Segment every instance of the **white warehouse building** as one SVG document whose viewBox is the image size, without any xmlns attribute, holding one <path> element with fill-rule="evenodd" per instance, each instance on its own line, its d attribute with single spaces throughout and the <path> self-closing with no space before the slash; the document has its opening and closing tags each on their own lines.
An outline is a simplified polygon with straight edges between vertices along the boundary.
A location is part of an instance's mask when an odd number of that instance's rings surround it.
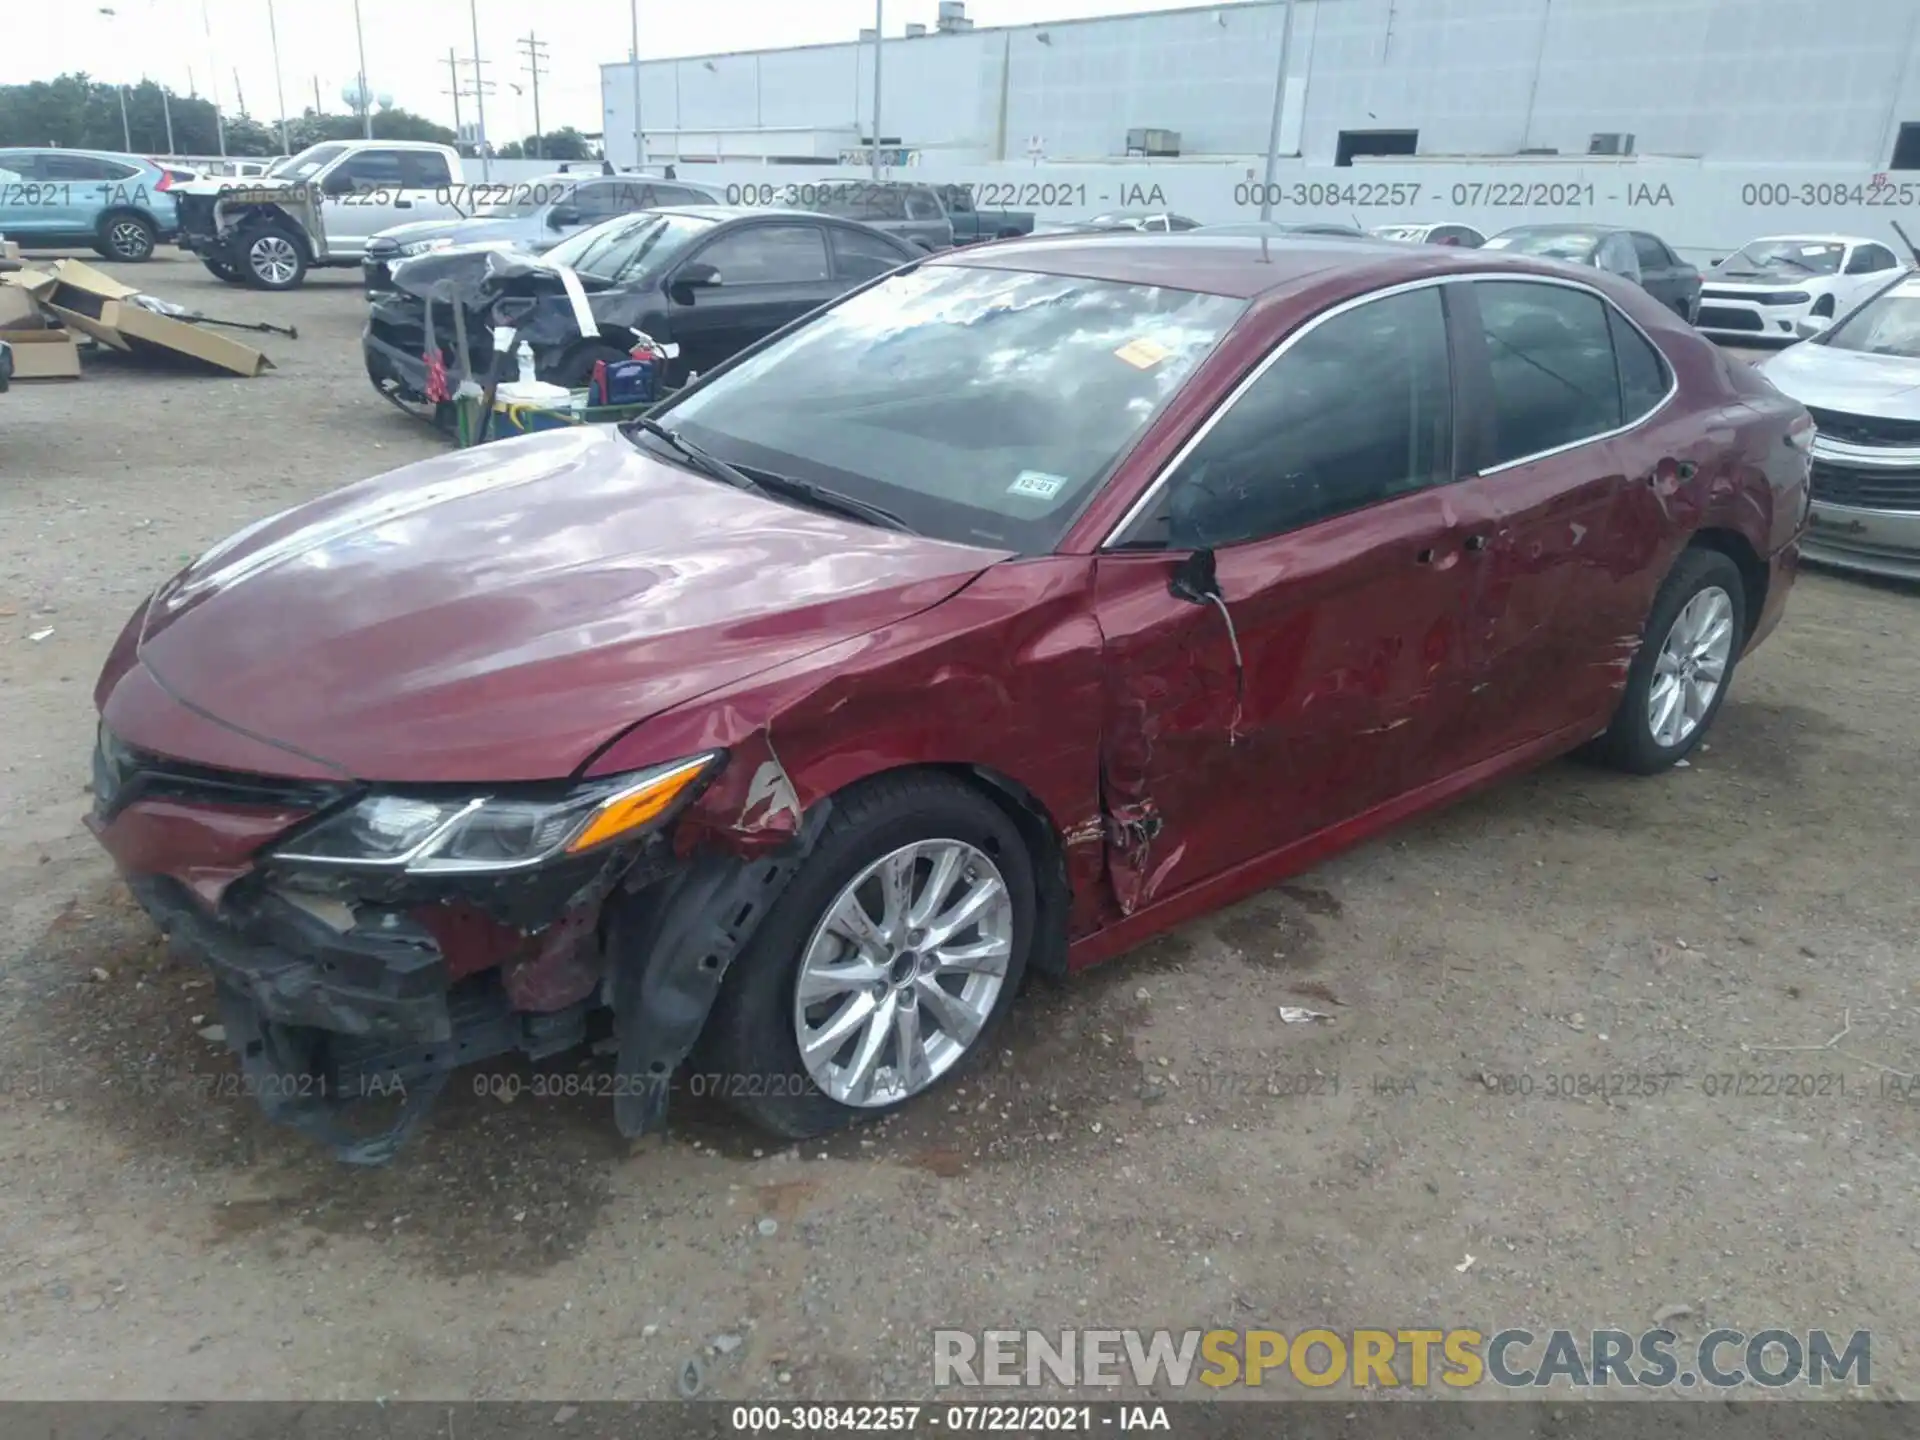
<svg viewBox="0 0 1920 1440">
<path fill-rule="evenodd" d="M 1848 167 L 1865 174 L 1920 169 L 1920 0 L 1471 0 L 1261 0 L 1109 18 L 973 29 L 959 0 L 894 0 L 882 49 L 880 141 L 888 165 L 1100 164 L 1142 155 L 1221 160 L 1265 153 L 1284 38 L 1288 62 L 1280 151 L 1311 167 L 1346 165 L 1356 156 L 1658 155 L 1696 157 L 1706 165 Z M 870 33 L 841 43 L 641 62 L 640 123 L 646 154 L 636 154 L 631 63 L 601 68 L 608 159 L 857 164 L 873 131 L 874 46 Z"/>
</svg>

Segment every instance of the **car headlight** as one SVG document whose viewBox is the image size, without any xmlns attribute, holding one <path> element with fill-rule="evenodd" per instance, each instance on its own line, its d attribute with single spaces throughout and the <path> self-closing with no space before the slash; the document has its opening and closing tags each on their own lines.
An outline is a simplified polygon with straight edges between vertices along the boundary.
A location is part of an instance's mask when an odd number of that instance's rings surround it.
<svg viewBox="0 0 1920 1440">
<path fill-rule="evenodd" d="M 292 838 L 271 858 L 288 863 L 437 875 L 494 873 L 521 870 L 639 836 L 659 826 L 717 766 L 722 752 L 713 752 L 589 783 L 555 796 L 372 794 Z"/>
<path fill-rule="evenodd" d="M 454 243 L 451 238 L 441 238 L 423 240 L 407 243 L 400 246 L 399 253 L 402 257 L 406 257 L 446 248 Z"/>
</svg>

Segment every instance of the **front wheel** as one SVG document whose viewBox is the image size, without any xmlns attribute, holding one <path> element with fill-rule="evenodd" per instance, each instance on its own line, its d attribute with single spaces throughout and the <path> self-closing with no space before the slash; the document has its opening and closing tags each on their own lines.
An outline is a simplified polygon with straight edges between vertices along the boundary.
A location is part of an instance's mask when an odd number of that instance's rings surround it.
<svg viewBox="0 0 1920 1440">
<path fill-rule="evenodd" d="M 209 272 L 222 281 L 232 284 L 244 283 L 244 277 L 241 271 L 229 261 L 202 256 L 202 263 Z"/>
<path fill-rule="evenodd" d="M 309 263 L 302 238 L 285 225 L 269 223 L 248 228 L 239 238 L 242 274 L 247 283 L 257 288 L 275 291 L 293 289 L 304 280 Z"/>
<path fill-rule="evenodd" d="M 701 1046 L 705 1059 L 726 1077 L 716 1088 L 744 1116 L 781 1137 L 805 1138 L 890 1112 L 948 1079 L 971 1057 L 980 1053 L 1013 1001 L 1033 941 L 1037 901 L 1030 857 L 1013 822 L 985 795 L 944 776 L 916 775 L 871 781 L 836 799 L 834 812 L 817 845 L 729 972 Z"/>
<path fill-rule="evenodd" d="M 1745 591 L 1739 570 L 1730 558 L 1718 551 L 1695 549 L 1683 553 L 1655 599 L 1641 645 L 1630 666 L 1626 685 L 1609 729 L 1592 748 L 1596 758 L 1633 774 L 1652 774 L 1676 764 L 1700 744 L 1724 700 L 1745 631 Z"/>
</svg>

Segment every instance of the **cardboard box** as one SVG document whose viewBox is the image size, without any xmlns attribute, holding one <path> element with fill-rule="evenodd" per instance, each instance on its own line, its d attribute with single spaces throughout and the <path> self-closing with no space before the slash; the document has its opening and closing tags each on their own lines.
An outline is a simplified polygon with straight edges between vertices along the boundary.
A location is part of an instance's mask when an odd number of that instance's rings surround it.
<svg viewBox="0 0 1920 1440">
<path fill-rule="evenodd" d="M 19 261 L 22 257 L 22 252 L 18 243 L 10 240 L 0 240 L 0 259 Z"/>
<path fill-rule="evenodd" d="M 33 296 L 22 289 L 0 286 L 0 333 L 15 329 L 37 330 L 46 328 L 46 323 Z"/>
<path fill-rule="evenodd" d="M 63 259 L 47 275 L 53 284 L 33 291 L 42 304 L 68 326 L 118 350 L 137 355 L 164 352 L 251 378 L 274 366 L 261 351 L 203 327 L 149 310 L 131 301 L 139 292 L 77 259 Z"/>
<path fill-rule="evenodd" d="M 12 330 L 4 336 L 14 353 L 14 381 L 65 378 L 79 378 L 82 373 L 78 349 L 71 334 L 63 330 L 45 329 L 41 330 Z"/>
</svg>

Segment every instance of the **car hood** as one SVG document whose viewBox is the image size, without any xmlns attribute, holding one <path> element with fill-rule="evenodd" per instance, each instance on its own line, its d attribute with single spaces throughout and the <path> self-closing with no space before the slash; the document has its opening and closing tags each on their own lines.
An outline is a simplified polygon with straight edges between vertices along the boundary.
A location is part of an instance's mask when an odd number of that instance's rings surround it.
<svg viewBox="0 0 1920 1440">
<path fill-rule="evenodd" d="M 1906 420 L 1920 420 L 1920 358 L 1876 354 L 1838 349 L 1827 345 L 1804 343 L 1788 347 L 1760 364 L 1761 371 L 1778 389 L 1803 405 L 1817 409 Z"/>
<path fill-rule="evenodd" d="M 1716 288 L 1768 292 L 1790 289 L 1819 289 L 1832 283 L 1837 277 L 1830 274 L 1811 273 L 1783 265 L 1734 270 L 1714 268 L 1707 271 L 1704 278 Z"/>
<path fill-rule="evenodd" d="M 422 221 L 410 222 L 377 232 L 368 242 L 368 250 L 395 248 L 418 242 L 444 240 L 457 245 L 480 245 L 492 243 L 525 244 L 537 238 L 541 228 L 536 217 Z"/>
<path fill-rule="evenodd" d="M 258 524 L 211 551 L 152 598 L 137 649 L 141 669 L 179 704 L 236 732 L 236 753 L 262 739 L 307 761 L 357 779 L 413 782 L 545 780 L 572 774 L 621 730 L 719 687 L 907 617 L 944 600 L 1006 554 L 907 535 L 761 498 L 649 457 L 610 427 L 582 427 L 502 441 L 429 460 L 349 487 Z M 107 723 L 131 743 L 161 749 L 115 713 L 122 688 L 131 706 L 152 688 L 120 676 L 102 704 Z M 180 757 L 239 769 L 216 754 Z"/>
</svg>

